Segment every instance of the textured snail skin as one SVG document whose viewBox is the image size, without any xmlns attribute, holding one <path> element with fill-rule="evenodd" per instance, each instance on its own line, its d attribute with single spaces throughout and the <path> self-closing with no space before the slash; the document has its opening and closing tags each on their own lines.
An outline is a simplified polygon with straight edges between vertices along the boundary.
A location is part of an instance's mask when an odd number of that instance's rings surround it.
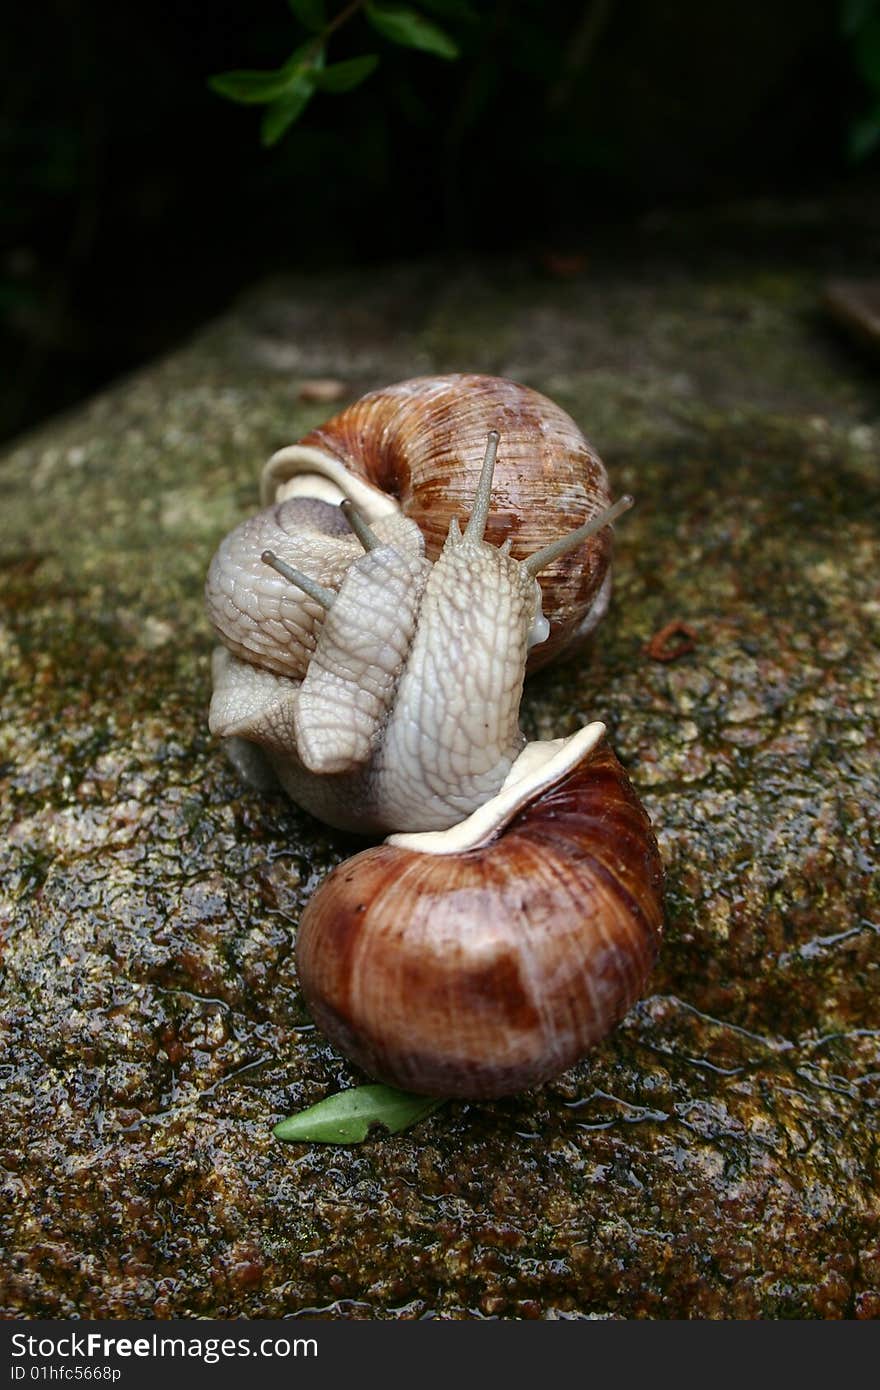
<svg viewBox="0 0 880 1390">
<path fill-rule="evenodd" d="M 228 650 L 239 658 L 267 671 L 295 679 L 305 677 L 324 622 L 324 610 L 310 597 L 279 577 L 260 557 L 268 548 L 327 588 L 338 591 L 351 565 L 363 557 L 363 550 L 336 506 L 312 497 L 290 497 L 246 519 L 222 540 L 209 566 L 205 594 L 209 616 Z M 416 525 L 398 513 L 376 520 L 374 529 L 384 542 L 406 555 L 422 556 L 425 545 Z"/>
<path fill-rule="evenodd" d="M 411 379 L 367 394 L 300 440 L 300 447 L 328 455 L 390 498 L 397 499 L 406 517 L 417 523 L 424 537 L 428 559 L 435 560 L 446 539 L 451 519 L 469 516 L 488 430 L 498 430 L 502 440 L 495 472 L 492 508 L 484 538 L 496 548 L 511 537 L 513 557 L 523 558 L 607 508 L 610 500 L 606 470 L 597 452 L 565 411 L 538 391 L 508 380 L 473 373 Z M 550 621 L 550 638 L 529 653 L 529 672 L 578 649 L 608 608 L 613 535 L 608 527 L 542 573 L 543 612 Z M 265 502 L 271 502 L 285 475 L 282 459 L 264 478 Z"/>
<path fill-rule="evenodd" d="M 455 824 L 497 793 L 525 742 L 518 720 L 526 657 L 532 634 L 546 632 L 536 579 L 504 551 L 460 531 L 455 523 L 436 563 L 383 544 L 352 561 L 323 624 L 302 683 L 226 652 L 215 661 L 210 726 L 215 735 L 248 739 L 267 750 L 281 783 L 295 801 L 336 827 L 362 833 L 443 829 Z"/>
<path fill-rule="evenodd" d="M 658 950 L 662 923 L 662 870 L 649 820 L 613 752 L 603 742 L 565 779 L 525 807 L 497 838 L 481 848 L 450 855 L 427 854 L 386 844 L 362 853 L 338 867 L 319 888 L 302 915 L 297 942 L 297 967 L 306 1001 L 320 1029 L 366 1073 L 386 1083 L 423 1094 L 467 1098 L 492 1098 L 540 1084 L 574 1064 L 617 1023 L 643 990 Z"/>
<path fill-rule="evenodd" d="M 275 503 L 240 526 L 217 548 L 205 588 L 208 610 L 229 654 L 214 665 L 215 687 L 209 722 L 213 733 L 263 747 L 286 791 L 300 804 L 339 828 L 363 833 L 445 830 L 498 793 L 525 741 L 518 722 L 528 652 L 545 644 L 551 623 L 541 610 L 545 595 L 535 575 L 554 565 L 561 522 L 552 502 L 570 506 L 586 464 L 599 470 L 572 421 L 533 391 L 493 378 L 422 379 L 372 394 L 336 418 L 356 435 L 360 456 L 370 458 L 370 442 L 382 435 L 378 455 L 387 467 L 393 454 L 396 484 L 430 486 L 436 511 L 444 494 L 449 519 L 444 546 L 431 562 L 420 525 L 398 510 L 398 502 L 312 441 L 279 450 L 268 467 Z M 500 546 L 485 537 L 488 523 L 498 510 L 498 467 L 509 488 L 517 484 L 517 519 L 544 513 L 542 544 L 523 563 L 511 554 L 512 536 Z M 456 487 L 438 490 L 427 462 L 451 451 L 450 401 L 460 401 L 463 419 L 454 421 L 455 482 L 459 487 L 478 443 L 472 431 L 497 418 L 508 421 L 510 435 L 487 429 L 477 482 L 459 507 L 449 504 Z M 338 531 L 339 509 L 326 500 L 327 487 L 343 496 L 352 486 L 366 514 L 353 510 L 366 552 L 352 553 L 352 539 Z M 568 553 L 577 555 L 589 544 L 575 527 Z M 529 459 L 519 458 L 524 430 L 529 432 Z M 587 520 L 600 522 L 600 513 L 586 506 Z M 334 438 L 333 421 L 320 434 Z"/>
<path fill-rule="evenodd" d="M 610 524 L 561 555 L 544 557 L 539 581 L 515 554 L 517 547 L 529 557 L 608 510 L 605 469 L 569 416 L 530 388 L 489 376 L 419 378 L 372 393 L 270 460 L 263 481 L 271 505 L 236 528 L 218 547 L 205 584 L 208 612 L 227 650 L 215 663 L 210 727 L 216 735 L 263 748 L 285 790 L 300 804 L 338 828 L 365 833 L 450 827 L 497 793 L 525 742 L 518 721 L 523 679 L 533 652 L 549 658 L 563 644 L 579 641 L 604 609 L 609 589 Z M 349 497 L 372 530 L 366 556 L 328 496 Z M 264 562 L 267 551 L 318 585 L 312 596 Z M 477 529 L 470 525 L 489 438 L 496 443 Z"/>
</svg>

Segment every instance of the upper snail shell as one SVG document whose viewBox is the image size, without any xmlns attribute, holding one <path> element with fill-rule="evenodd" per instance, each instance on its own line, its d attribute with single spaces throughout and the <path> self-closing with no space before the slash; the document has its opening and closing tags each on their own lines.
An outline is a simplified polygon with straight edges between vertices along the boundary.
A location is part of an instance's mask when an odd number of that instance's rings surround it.
<svg viewBox="0 0 880 1390">
<path fill-rule="evenodd" d="M 211 731 L 248 740 L 265 748 L 292 799 L 339 828 L 365 832 L 446 829 L 498 792 L 524 742 L 517 717 L 529 652 L 543 648 L 555 622 L 557 643 L 578 641 L 606 601 L 609 579 L 590 572 L 589 556 L 607 552 L 611 520 L 631 499 L 602 511 L 608 490 L 602 465 L 564 412 L 530 389 L 493 378 L 463 377 L 419 379 L 367 396 L 304 440 L 270 459 L 263 482 L 277 502 L 236 529 L 219 547 L 207 578 L 208 609 L 228 649 L 215 660 Z M 371 479 L 395 488 L 431 533 L 446 525 L 445 543 L 432 564 L 421 525 Z M 520 560 L 513 555 L 514 541 L 535 534 L 537 516 L 544 516 L 543 545 Z M 568 599 L 586 584 L 570 557 L 587 553 L 589 604 L 572 609 Z M 338 531 L 345 523 L 329 499 L 341 499 L 358 538 Z M 462 423 L 453 438 L 452 401 L 459 401 Z M 557 580 L 546 593 L 535 576 L 555 572 Z M 582 523 L 562 537 L 560 515 Z M 499 546 L 489 538 L 492 531 L 510 533 Z M 492 426 L 479 442 L 473 435 L 488 423 Z"/>
<path fill-rule="evenodd" d="M 262 486 L 264 505 L 272 503 L 300 450 L 325 455 L 399 505 L 405 516 L 419 525 L 429 561 L 437 559 L 453 518 L 467 518 L 477 486 L 488 431 L 497 429 L 502 441 L 494 476 L 492 506 L 484 537 L 497 548 L 510 537 L 512 556 L 522 559 L 561 535 L 574 530 L 611 505 L 607 475 L 599 455 L 569 415 L 547 397 L 526 386 L 502 378 L 473 374 L 413 378 L 367 394 L 303 437 L 294 448 L 279 450 L 265 469 Z M 603 617 L 609 602 L 613 534 L 607 527 L 574 551 L 560 557 L 540 576 L 544 613 L 551 625 L 548 639 L 529 653 L 529 671 L 575 651 Z"/>
</svg>

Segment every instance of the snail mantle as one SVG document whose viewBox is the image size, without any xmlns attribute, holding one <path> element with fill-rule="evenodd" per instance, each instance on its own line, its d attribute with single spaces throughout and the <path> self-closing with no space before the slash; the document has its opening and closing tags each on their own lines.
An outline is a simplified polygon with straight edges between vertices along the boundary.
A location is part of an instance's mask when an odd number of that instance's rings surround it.
<svg viewBox="0 0 880 1390">
<path fill-rule="evenodd" d="M 304 910 L 297 939 L 297 966 L 305 997 L 318 1025 L 350 1059 L 380 1081 L 429 1095 L 491 1098 L 539 1084 L 569 1067 L 610 1030 L 642 992 L 656 956 L 662 925 L 662 871 L 650 822 L 597 723 L 567 739 L 527 745 L 518 720 L 526 672 L 578 649 L 606 612 L 610 592 L 612 523 L 633 500 L 610 501 L 604 465 L 570 417 L 532 389 L 490 376 L 456 375 L 415 379 L 371 393 L 269 460 L 263 475 L 264 509 L 225 537 L 211 563 L 206 586 L 208 613 L 223 643 L 214 653 L 210 726 L 251 781 L 273 774 L 295 801 L 334 827 L 389 838 L 331 872 Z"/>
</svg>

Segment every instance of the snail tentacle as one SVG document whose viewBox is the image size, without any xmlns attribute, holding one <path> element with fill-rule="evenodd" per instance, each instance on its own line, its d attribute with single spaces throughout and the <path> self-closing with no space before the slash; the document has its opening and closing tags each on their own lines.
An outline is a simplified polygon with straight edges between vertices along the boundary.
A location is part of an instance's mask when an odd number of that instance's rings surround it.
<svg viewBox="0 0 880 1390">
<path fill-rule="evenodd" d="M 491 503 L 493 478 L 500 436 L 498 429 L 493 429 L 488 432 L 486 449 L 474 500 L 464 536 L 465 540 L 474 543 L 483 541 Z"/>
<path fill-rule="evenodd" d="M 327 588 L 287 563 L 268 549 L 261 552 L 261 558 L 264 563 L 272 568 L 284 578 L 310 596 L 326 610 L 331 609 L 336 601 L 336 592 Z"/>
<path fill-rule="evenodd" d="M 611 506 L 574 531 L 549 544 L 526 558 L 522 563 L 525 570 L 534 576 L 558 559 L 573 550 L 584 541 L 611 524 L 622 514 L 634 505 L 634 498 L 627 493 Z"/>
<path fill-rule="evenodd" d="M 376 549 L 382 542 L 363 516 L 359 513 L 350 499 L 345 499 L 340 504 L 340 509 L 347 523 L 366 551 Z"/>
</svg>

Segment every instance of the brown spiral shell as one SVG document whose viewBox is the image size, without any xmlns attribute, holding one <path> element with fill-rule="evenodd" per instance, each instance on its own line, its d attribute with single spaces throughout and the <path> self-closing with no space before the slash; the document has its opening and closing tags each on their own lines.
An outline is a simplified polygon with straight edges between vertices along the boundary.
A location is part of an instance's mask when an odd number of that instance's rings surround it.
<svg viewBox="0 0 880 1390">
<path fill-rule="evenodd" d="M 538 1085 L 572 1065 L 617 1023 L 642 991 L 656 957 L 662 925 L 662 869 L 650 822 L 614 753 L 603 742 L 562 781 L 524 808 L 498 837 L 483 847 L 452 855 L 425 854 L 387 844 L 363 852 L 339 866 L 319 888 L 302 915 L 297 942 L 297 966 L 306 1001 L 320 1029 L 366 1073 L 389 1084 L 429 1095 L 473 1098 L 494 1097 Z"/>
<path fill-rule="evenodd" d="M 521 559 L 576 528 L 610 505 L 607 476 L 601 459 L 570 417 L 552 401 L 531 388 L 500 378 L 469 373 L 411 379 L 367 394 L 298 442 L 321 450 L 399 501 L 405 514 L 417 522 L 425 537 L 428 558 L 438 556 L 453 516 L 462 521 L 470 515 L 489 429 L 499 430 L 500 439 L 486 539 L 496 547 L 510 536 L 513 556 Z M 613 540 L 608 527 L 553 564 L 540 574 L 544 612 L 551 624 L 550 638 L 531 652 L 529 669 L 535 669 L 574 649 L 604 613 L 608 595 L 607 583 Z"/>
</svg>

